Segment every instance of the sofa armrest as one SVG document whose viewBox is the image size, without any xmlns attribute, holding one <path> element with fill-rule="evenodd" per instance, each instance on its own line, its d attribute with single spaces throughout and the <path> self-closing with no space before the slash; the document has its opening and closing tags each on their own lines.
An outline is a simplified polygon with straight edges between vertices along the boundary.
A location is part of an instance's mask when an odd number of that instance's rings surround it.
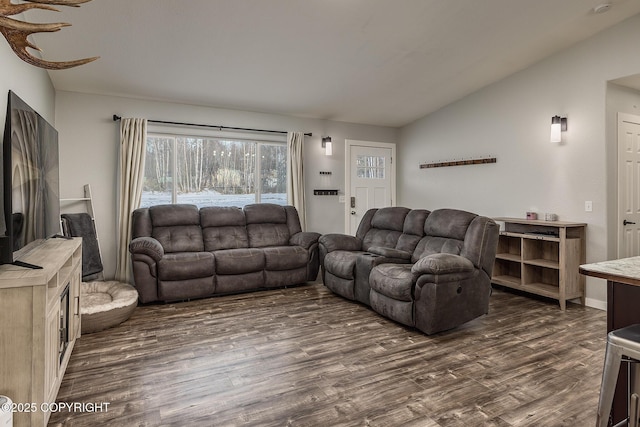
<svg viewBox="0 0 640 427">
<path fill-rule="evenodd" d="M 155 239 L 151 237 L 139 237 L 132 240 L 129 245 L 129 249 L 130 253 L 135 254 L 143 254 L 148 256 L 157 262 L 164 256 L 164 250 L 161 244 Z"/>
<path fill-rule="evenodd" d="M 428 275 L 433 276 L 431 280 L 436 283 L 463 280 L 473 275 L 475 271 L 475 266 L 471 261 L 464 257 L 457 255 L 445 253 L 439 253 L 426 256 L 418 260 L 412 267 L 412 272 L 414 276 Z"/>
<path fill-rule="evenodd" d="M 305 249 L 309 249 L 313 245 L 317 243 L 321 235 L 315 232 L 299 232 L 290 237 L 289 244 L 294 245 L 299 246 Z"/>
<path fill-rule="evenodd" d="M 361 249 L 362 243 L 361 239 L 353 236 L 342 234 L 333 233 L 335 234 L 326 234 L 321 236 L 319 240 L 320 245 L 322 245 L 327 253 L 337 250 L 357 251 Z"/>
<path fill-rule="evenodd" d="M 392 248 L 391 248 L 377 246 L 375 247 L 369 247 L 368 252 L 388 258 L 392 258 L 397 259 L 409 261 L 413 255 L 409 252 Z"/>
</svg>

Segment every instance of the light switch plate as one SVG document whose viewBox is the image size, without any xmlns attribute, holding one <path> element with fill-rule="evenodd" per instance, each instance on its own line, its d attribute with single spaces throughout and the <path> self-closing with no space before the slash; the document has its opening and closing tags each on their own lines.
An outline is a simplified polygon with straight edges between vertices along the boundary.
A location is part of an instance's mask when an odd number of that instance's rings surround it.
<svg viewBox="0 0 640 427">
<path fill-rule="evenodd" d="M 592 201 L 585 201 L 585 212 L 592 212 L 593 208 L 593 206 Z"/>
</svg>

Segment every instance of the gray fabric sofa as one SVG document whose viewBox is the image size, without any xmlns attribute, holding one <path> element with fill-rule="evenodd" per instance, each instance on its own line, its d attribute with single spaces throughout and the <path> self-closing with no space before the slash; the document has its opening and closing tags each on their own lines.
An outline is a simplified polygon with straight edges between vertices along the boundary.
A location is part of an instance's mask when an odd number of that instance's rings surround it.
<svg viewBox="0 0 640 427">
<path fill-rule="evenodd" d="M 243 208 L 231 207 L 206 207 L 199 209 L 194 205 L 175 204 L 171 205 L 159 205 L 135 210 L 132 216 L 132 239 L 128 248 L 132 256 L 134 283 L 142 303 L 157 301 L 173 301 L 301 284 L 316 279 L 319 267 L 318 239 L 321 234 L 310 232 L 302 232 L 297 211 L 294 207 L 271 204 L 251 204 Z"/>
<path fill-rule="evenodd" d="M 334 292 L 346 298 L 366 304 L 378 313 L 397 322 L 416 328 L 429 335 L 454 328 L 488 312 L 492 270 L 497 247 L 499 228 L 492 219 L 461 210 L 441 209 L 432 212 L 399 207 L 371 209 L 363 217 L 355 236 L 332 234 L 322 236 L 319 241 L 322 276 L 325 285 Z"/>
</svg>

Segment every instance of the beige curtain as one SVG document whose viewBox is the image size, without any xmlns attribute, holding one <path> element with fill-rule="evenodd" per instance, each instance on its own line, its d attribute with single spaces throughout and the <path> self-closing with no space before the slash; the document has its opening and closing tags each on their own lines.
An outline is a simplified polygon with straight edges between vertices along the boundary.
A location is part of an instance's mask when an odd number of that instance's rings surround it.
<svg viewBox="0 0 640 427">
<path fill-rule="evenodd" d="M 288 154 L 287 169 L 287 185 L 288 203 L 296 208 L 298 212 L 302 229 L 304 232 L 306 229 L 306 220 L 303 163 L 303 152 L 304 132 L 288 132 L 287 137 Z"/>
<path fill-rule="evenodd" d="M 144 173 L 145 153 L 147 126 L 147 120 L 136 118 L 121 119 L 120 132 L 119 195 L 119 202 L 117 222 L 117 258 L 115 279 L 119 281 L 133 283 L 130 256 L 128 249 L 131 235 L 131 213 L 139 206 L 141 198 Z"/>
</svg>

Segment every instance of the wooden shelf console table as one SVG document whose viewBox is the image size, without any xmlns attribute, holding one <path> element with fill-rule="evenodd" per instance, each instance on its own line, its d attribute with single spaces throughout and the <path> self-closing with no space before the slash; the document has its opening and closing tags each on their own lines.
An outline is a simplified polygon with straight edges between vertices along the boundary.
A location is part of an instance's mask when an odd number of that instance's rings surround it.
<svg viewBox="0 0 640 427">
<path fill-rule="evenodd" d="M 50 406 L 55 400 L 76 339 L 80 336 L 80 297 L 82 247 L 80 238 L 68 239 L 48 239 L 37 245 L 28 246 L 18 254 L 21 261 L 39 266 L 43 269 L 30 269 L 9 264 L 0 265 L 0 355 L 0 395 L 6 395 L 16 404 L 22 405 L 13 415 L 15 427 L 24 426 L 46 426 L 50 415 Z"/>
<path fill-rule="evenodd" d="M 498 217 L 495 221 L 505 223 L 501 230 L 491 283 L 558 300 L 561 309 L 566 310 L 566 300 L 579 298 L 584 306 L 585 278 L 578 273 L 578 266 L 586 261 L 585 223 L 557 221 L 529 220 L 516 218 Z"/>
<path fill-rule="evenodd" d="M 578 268 L 581 274 L 607 280 L 607 333 L 630 325 L 640 323 L 640 276 L 640 257 L 627 258 L 582 265 Z M 618 378 L 612 409 L 612 419 L 614 425 L 627 417 L 627 404 L 626 400 L 628 379 L 626 369 L 621 369 Z"/>
</svg>

